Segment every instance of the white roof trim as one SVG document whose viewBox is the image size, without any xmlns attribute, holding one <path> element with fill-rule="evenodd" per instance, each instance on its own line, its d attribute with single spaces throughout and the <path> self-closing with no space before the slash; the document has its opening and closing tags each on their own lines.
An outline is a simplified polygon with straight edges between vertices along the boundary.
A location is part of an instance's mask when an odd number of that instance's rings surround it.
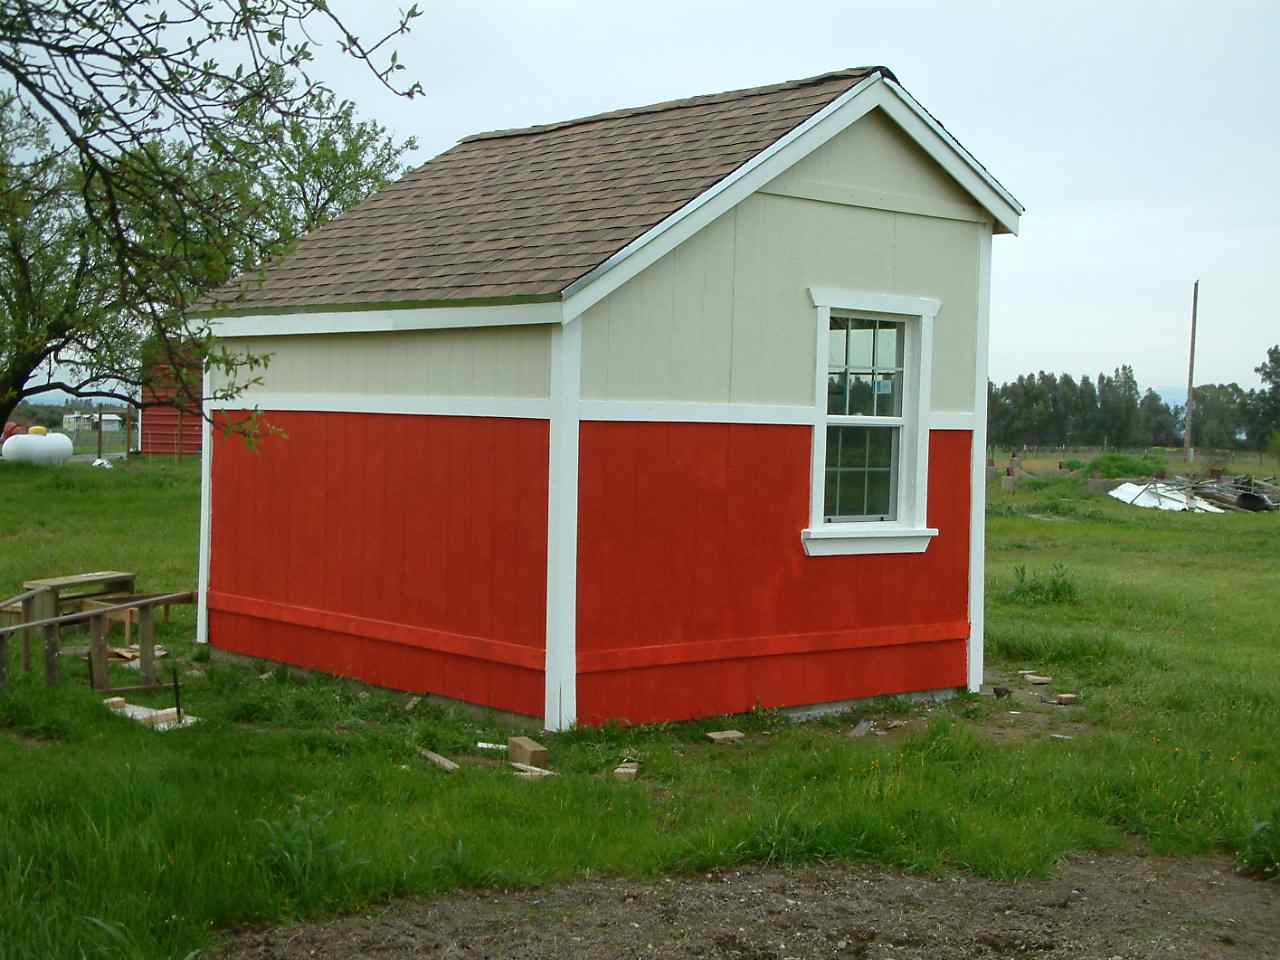
<svg viewBox="0 0 1280 960">
<path fill-rule="evenodd" d="M 666 253 L 877 107 L 881 108 L 995 218 L 1000 227 L 1016 235 L 1023 207 L 935 120 L 896 83 L 876 71 L 722 179 L 563 290 L 565 323 L 576 317 Z"/>
<path fill-rule="evenodd" d="M 305 312 L 210 318 L 209 325 L 215 336 L 222 338 L 239 338 L 317 334 L 384 332 L 560 323 L 564 314 L 560 301 L 491 306 L 384 309 L 323 312 Z"/>
</svg>

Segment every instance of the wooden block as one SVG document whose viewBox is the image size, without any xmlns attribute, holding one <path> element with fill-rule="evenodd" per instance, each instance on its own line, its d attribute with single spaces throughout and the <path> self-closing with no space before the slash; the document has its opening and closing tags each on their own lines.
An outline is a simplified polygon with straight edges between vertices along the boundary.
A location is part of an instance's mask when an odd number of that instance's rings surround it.
<svg viewBox="0 0 1280 960">
<path fill-rule="evenodd" d="M 1030 683 L 1036 685 L 1046 685 L 1052 682 L 1052 677 L 1044 676 L 1033 674 L 1026 674 L 1025 679 Z"/>
<path fill-rule="evenodd" d="M 546 748 L 530 738 L 522 736 L 508 738 L 507 749 L 509 759 L 514 763 L 537 766 L 546 764 L 549 760 L 549 753 Z"/>
<path fill-rule="evenodd" d="M 1070 693 L 1058 693 L 1055 699 L 1057 704 L 1062 705 L 1073 705 L 1077 703 L 1078 699 L 1077 695 Z"/>
<path fill-rule="evenodd" d="M 122 697 L 111 697 L 103 700 L 103 703 L 108 709 L 115 710 L 123 709 L 127 704 L 126 699 Z"/>
<path fill-rule="evenodd" d="M 158 710 L 144 718 L 143 723 L 148 726 L 152 727 L 169 724 L 176 724 L 178 721 L 177 711 L 175 707 Z"/>
<path fill-rule="evenodd" d="M 638 762 L 631 761 L 622 763 L 615 768 L 613 772 L 613 778 L 620 780 L 633 780 L 638 776 L 639 766 Z"/>
<path fill-rule="evenodd" d="M 519 775 L 531 778 L 538 778 L 558 775 L 554 772 L 534 765 L 528 764 L 522 762 L 512 761 L 511 766 L 517 770 Z"/>
<path fill-rule="evenodd" d="M 427 761 L 440 767 L 447 772 L 452 773 L 460 769 L 459 764 L 447 758 L 432 751 L 424 749 L 419 749 L 419 754 Z"/>
<path fill-rule="evenodd" d="M 733 743 L 742 740 L 745 735 L 736 730 L 726 730 L 724 731 L 713 731 L 706 734 L 707 738 L 714 743 Z"/>
</svg>

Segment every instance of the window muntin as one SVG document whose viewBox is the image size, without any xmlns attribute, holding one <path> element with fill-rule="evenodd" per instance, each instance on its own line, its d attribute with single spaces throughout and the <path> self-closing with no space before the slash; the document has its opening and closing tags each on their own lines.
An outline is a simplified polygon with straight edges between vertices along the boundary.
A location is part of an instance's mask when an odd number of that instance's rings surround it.
<svg viewBox="0 0 1280 960">
<path fill-rule="evenodd" d="M 823 516 L 826 522 L 880 521 L 896 519 L 905 378 L 906 329 L 903 321 L 832 314 L 829 321 L 828 346 L 825 483 Z"/>
</svg>

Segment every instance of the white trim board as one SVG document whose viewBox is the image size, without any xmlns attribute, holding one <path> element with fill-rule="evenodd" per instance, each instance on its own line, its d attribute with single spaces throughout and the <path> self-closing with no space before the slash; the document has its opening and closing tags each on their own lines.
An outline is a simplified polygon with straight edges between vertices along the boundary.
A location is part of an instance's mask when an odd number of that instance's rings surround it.
<svg viewBox="0 0 1280 960">
<path fill-rule="evenodd" d="M 196 643 L 208 644 L 208 594 L 210 583 L 211 522 L 212 500 L 212 482 L 211 478 L 213 451 L 212 408 L 207 404 L 202 413 L 201 438 L 201 503 L 199 535 L 196 636 Z M 203 375 L 203 391 L 206 398 L 209 393 L 209 375 L 207 369 Z"/>
<path fill-rule="evenodd" d="M 640 401 L 587 399 L 580 402 L 580 419 L 595 421 L 705 423 L 772 424 L 812 425 L 814 421 L 813 407 L 805 405 L 772 405 L 713 402 L 686 402 Z"/>
<path fill-rule="evenodd" d="M 366 333 L 560 323 L 563 315 L 562 304 L 558 301 L 540 303 L 488 306 L 473 306 L 306 312 L 213 318 L 208 321 L 213 334 L 220 338 L 239 338 L 346 333 Z"/>
<path fill-rule="evenodd" d="M 867 77 L 758 154 L 564 289 L 565 320 L 576 317 L 648 266 L 844 130 L 874 108 L 881 108 L 995 218 L 1002 229 L 1017 234 L 1022 207 L 954 138 L 897 84 L 877 72 Z"/>
<path fill-rule="evenodd" d="M 983 684 L 984 668 L 985 580 L 986 459 L 990 286 L 992 234 L 984 231 L 980 239 L 978 255 L 978 302 L 976 335 L 974 421 L 971 443 L 971 490 L 969 578 L 969 608 L 970 636 L 968 646 L 968 690 L 977 693 Z"/>
<path fill-rule="evenodd" d="M 567 730 L 576 723 L 577 666 L 576 659 L 576 608 L 580 424 L 579 403 L 581 388 L 583 324 L 581 320 L 553 329 L 551 349 L 551 413 L 549 429 L 549 484 L 547 552 L 544 727 L 553 731 Z"/>
<path fill-rule="evenodd" d="M 451 396 L 432 396 L 356 393 L 275 393 L 248 391 L 232 399 L 208 401 L 208 407 L 212 409 L 348 413 L 399 414 L 534 419 L 550 419 L 552 401 L 546 398 Z"/>
</svg>

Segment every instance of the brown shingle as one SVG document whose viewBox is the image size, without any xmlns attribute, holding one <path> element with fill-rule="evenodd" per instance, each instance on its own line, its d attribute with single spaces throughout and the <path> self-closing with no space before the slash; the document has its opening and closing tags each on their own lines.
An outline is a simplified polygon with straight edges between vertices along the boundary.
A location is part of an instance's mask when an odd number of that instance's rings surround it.
<svg viewBox="0 0 1280 960">
<path fill-rule="evenodd" d="M 321 306 L 553 296 L 720 180 L 871 73 L 893 74 L 881 67 L 865 67 L 775 85 L 679 100 L 521 129 L 489 132 L 468 137 L 338 218 L 303 237 L 291 255 L 216 292 L 209 301 L 221 309 L 251 312 Z"/>
</svg>

